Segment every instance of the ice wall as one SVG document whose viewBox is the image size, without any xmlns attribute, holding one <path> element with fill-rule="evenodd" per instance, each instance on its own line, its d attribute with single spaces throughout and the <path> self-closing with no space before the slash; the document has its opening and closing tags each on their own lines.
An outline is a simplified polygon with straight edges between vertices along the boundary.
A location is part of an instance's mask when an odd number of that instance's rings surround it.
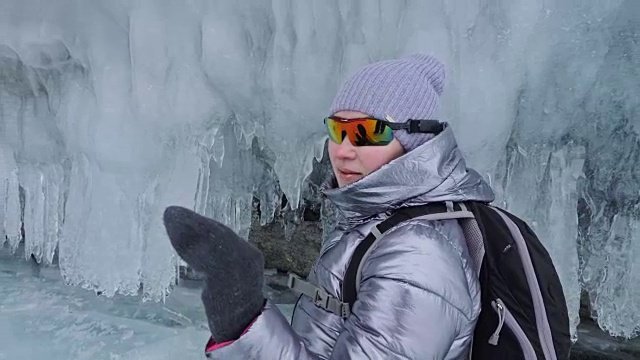
<svg viewBox="0 0 640 360">
<path fill-rule="evenodd" d="M 640 161 L 640 46 L 640 2 L 625 1 L 583 5 L 579 6 L 570 2 L 559 2 L 549 11 L 550 24 L 540 29 L 529 45 L 534 52 L 545 56 L 528 60 L 527 79 L 519 90 L 516 120 L 494 184 L 506 206 L 530 220 L 545 242 L 559 268 L 575 325 L 581 287 L 589 294 L 593 314 L 600 326 L 614 335 L 630 337 L 638 333 L 640 321 L 637 311 L 640 306 L 639 278 L 637 272 L 640 261 L 640 211 L 640 173 L 637 168 Z M 574 16 L 591 12 L 596 16 L 590 18 Z"/>
<path fill-rule="evenodd" d="M 304 178 L 311 172 L 313 157 L 321 154 L 324 138 L 321 120 L 341 79 L 351 70 L 370 61 L 418 51 L 433 52 L 448 65 L 448 81 L 441 117 L 452 123 L 471 164 L 490 179 L 503 205 L 531 221 L 556 260 L 566 293 L 574 327 L 577 323 L 580 289 L 587 290 L 600 325 L 615 335 L 635 336 L 640 310 L 638 263 L 640 132 L 638 43 L 640 3 L 634 0 L 616 0 L 584 4 L 572 1 L 513 0 L 509 1 L 280 1 L 244 2 L 196 0 L 178 3 L 169 1 L 8 0 L 0 4 L 0 226 L 0 239 L 14 249 L 24 239 L 26 253 L 49 265 L 56 257 L 66 281 L 111 295 L 117 292 L 161 299 L 175 280 L 176 261 L 159 220 L 165 205 L 181 204 L 223 221 L 246 236 L 254 197 L 259 199 L 264 223 L 280 210 L 282 192 L 294 208 L 299 204 Z"/>
</svg>

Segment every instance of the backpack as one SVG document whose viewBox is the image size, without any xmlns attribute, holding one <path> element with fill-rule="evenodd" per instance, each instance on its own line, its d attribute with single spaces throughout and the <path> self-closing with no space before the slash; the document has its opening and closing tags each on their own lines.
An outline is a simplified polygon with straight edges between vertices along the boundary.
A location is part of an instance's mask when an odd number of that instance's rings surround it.
<svg viewBox="0 0 640 360">
<path fill-rule="evenodd" d="M 481 288 L 481 310 L 475 330 L 471 355 L 472 360 L 502 359 L 517 360 L 561 360 L 568 359 L 571 345 L 568 312 L 562 286 L 549 254 L 530 227 L 522 220 L 506 211 L 488 204 L 473 201 L 461 203 L 434 203 L 400 209 L 376 226 L 355 249 L 347 269 L 342 287 L 343 299 L 337 299 L 293 274 L 289 278 L 289 285 L 292 289 L 312 297 L 316 305 L 345 318 L 349 316 L 352 307 L 356 300 L 363 262 L 370 250 L 386 231 L 405 221 L 415 218 L 434 220 L 457 219 L 464 233 L 470 254 L 477 269 Z"/>
</svg>

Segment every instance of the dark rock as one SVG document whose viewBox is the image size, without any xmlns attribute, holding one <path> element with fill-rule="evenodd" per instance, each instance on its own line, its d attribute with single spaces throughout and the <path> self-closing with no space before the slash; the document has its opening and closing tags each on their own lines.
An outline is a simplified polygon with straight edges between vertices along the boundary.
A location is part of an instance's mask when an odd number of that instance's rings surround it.
<svg viewBox="0 0 640 360">
<path fill-rule="evenodd" d="M 261 226 L 257 220 L 253 223 L 249 237 L 249 241 L 256 245 L 263 253 L 265 257 L 265 267 L 272 268 L 285 272 L 291 271 L 301 275 L 306 276 L 309 272 L 313 263 L 318 256 L 321 244 L 322 232 L 320 222 L 314 221 L 302 221 L 293 231 L 290 237 L 285 236 L 285 226 L 280 222 L 274 222 L 265 226 Z"/>
<path fill-rule="evenodd" d="M 594 321 L 588 318 L 582 318 L 578 330 L 578 342 L 572 347 L 570 360 L 599 360 L 603 359 L 614 360 L 635 360 L 640 359 L 640 338 L 628 340 L 615 338 L 610 336 L 600 329 Z"/>
<path fill-rule="evenodd" d="M 312 173 L 308 177 L 303 186 L 299 208 L 294 210 L 289 209 L 287 198 L 283 196 L 281 209 L 276 212 L 275 220 L 261 227 L 259 205 L 257 198 L 254 204 L 252 223 L 249 236 L 249 241 L 256 245 L 263 253 L 265 257 L 265 266 L 283 272 L 291 271 L 303 276 L 307 276 L 318 255 L 323 239 L 323 232 L 331 221 L 332 213 L 327 211 L 326 201 L 321 196 L 320 185 L 331 175 L 331 169 L 325 145 L 324 157 L 318 162 L 314 160 Z"/>
</svg>

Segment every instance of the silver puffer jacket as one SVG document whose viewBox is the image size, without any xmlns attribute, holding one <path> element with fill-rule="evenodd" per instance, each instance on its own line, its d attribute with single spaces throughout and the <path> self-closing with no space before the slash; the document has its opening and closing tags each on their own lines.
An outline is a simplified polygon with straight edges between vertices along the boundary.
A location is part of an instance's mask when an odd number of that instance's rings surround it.
<svg viewBox="0 0 640 360">
<path fill-rule="evenodd" d="M 263 312 L 240 339 L 208 355 L 215 359 L 255 359 L 278 360 L 329 359 L 461 359 L 468 357 L 475 324 L 480 311 L 480 289 L 461 229 L 456 220 L 410 220 L 388 231 L 365 260 L 358 296 L 350 315 L 346 320 L 314 305 L 310 298 L 302 296 L 295 308 L 291 325 L 273 304 L 268 302 Z M 491 201 L 494 195 L 488 184 L 474 171 L 467 168 L 451 130 L 448 126 L 443 132 L 427 143 L 395 160 L 357 182 L 346 187 L 325 190 L 325 194 L 339 209 L 343 218 L 337 229 L 323 245 L 320 255 L 312 270 L 308 280 L 339 299 L 343 278 L 353 251 L 361 240 L 394 209 L 431 202 L 476 200 Z"/>
</svg>

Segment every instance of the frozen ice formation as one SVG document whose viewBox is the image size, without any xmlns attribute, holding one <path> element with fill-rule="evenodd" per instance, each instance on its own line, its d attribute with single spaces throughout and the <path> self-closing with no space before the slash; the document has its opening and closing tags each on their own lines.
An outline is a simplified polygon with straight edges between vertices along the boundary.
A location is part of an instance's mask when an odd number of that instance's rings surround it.
<svg viewBox="0 0 640 360">
<path fill-rule="evenodd" d="M 175 281 L 177 262 L 160 222 L 162 209 L 170 204 L 186 206 L 229 224 L 244 237 L 248 234 L 253 200 L 258 198 L 263 224 L 271 220 L 280 207 L 283 193 L 292 209 L 298 206 L 315 157 L 320 157 L 325 139 L 321 120 L 342 77 L 367 62 L 420 51 L 434 53 L 448 65 L 448 80 L 440 116 L 452 124 L 470 165 L 486 176 L 498 194 L 498 203 L 529 220 L 552 254 L 564 285 L 575 334 L 581 289 L 589 294 L 594 318 L 611 334 L 630 338 L 638 333 L 640 316 L 640 1 L 628 0 L 583 3 L 535 0 L 446 2 L 433 0 L 417 2 L 282 1 L 236 2 L 194 0 L 189 2 L 64 0 L 57 1 L 9 0 L 0 9 L 0 243 L 15 250 L 24 240 L 24 255 L 50 265 L 55 257 L 66 282 L 107 294 L 142 294 L 148 299 L 161 300 Z"/>
</svg>

